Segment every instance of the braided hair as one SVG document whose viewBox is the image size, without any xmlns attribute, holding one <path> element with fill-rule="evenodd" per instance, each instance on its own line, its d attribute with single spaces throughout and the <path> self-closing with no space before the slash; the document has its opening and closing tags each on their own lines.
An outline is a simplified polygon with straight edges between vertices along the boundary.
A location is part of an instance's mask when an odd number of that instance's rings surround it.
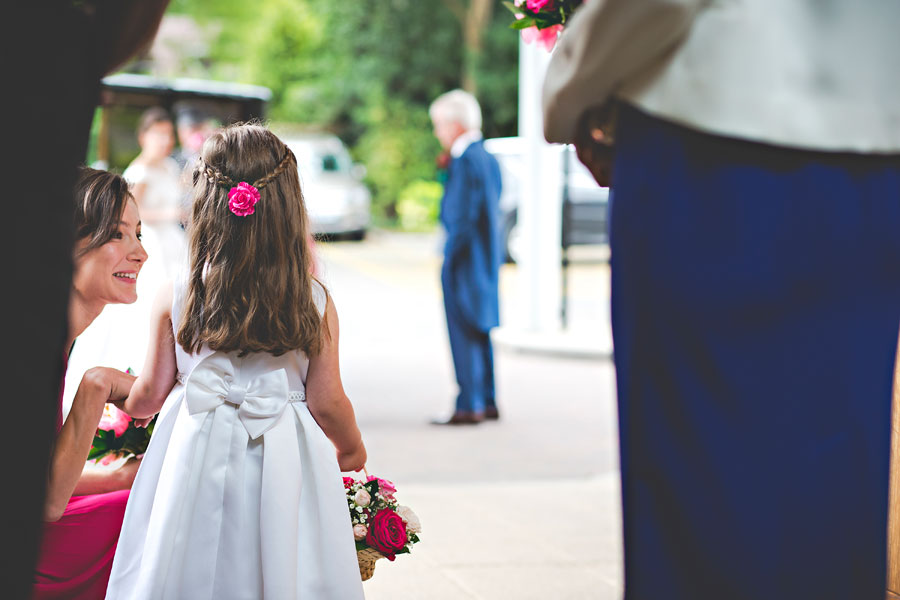
<svg viewBox="0 0 900 600">
<path fill-rule="evenodd" d="M 191 220 L 188 227 L 190 262 L 186 299 L 177 335 L 177 342 L 189 352 L 195 352 L 204 344 L 217 351 L 246 353 L 263 351 L 278 355 L 298 348 L 311 357 L 319 352 L 327 331 L 313 300 L 312 261 L 308 247 L 309 221 L 293 152 L 272 132 L 259 124 L 236 124 L 213 134 L 205 143 L 193 175 Z M 251 219 L 237 216 L 228 209 L 228 190 L 243 182 L 252 182 L 260 196 Z"/>
</svg>

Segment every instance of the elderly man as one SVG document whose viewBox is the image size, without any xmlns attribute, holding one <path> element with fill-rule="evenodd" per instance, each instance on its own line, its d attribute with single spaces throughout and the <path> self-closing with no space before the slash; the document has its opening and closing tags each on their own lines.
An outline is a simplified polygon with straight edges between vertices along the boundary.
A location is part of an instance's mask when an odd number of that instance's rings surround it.
<svg viewBox="0 0 900 600">
<path fill-rule="evenodd" d="M 500 171 L 496 159 L 485 151 L 482 140 L 480 106 L 473 96 L 461 90 L 454 90 L 437 98 L 429 108 L 435 135 L 451 156 L 439 217 L 447 233 L 441 278 L 450 343 L 459 390 L 454 413 L 447 420 L 435 420 L 435 424 L 457 425 L 472 424 L 499 417 L 495 400 L 492 348 L 489 331 L 499 323 L 498 290 L 498 274 L 501 257 L 499 222 Z"/>
</svg>

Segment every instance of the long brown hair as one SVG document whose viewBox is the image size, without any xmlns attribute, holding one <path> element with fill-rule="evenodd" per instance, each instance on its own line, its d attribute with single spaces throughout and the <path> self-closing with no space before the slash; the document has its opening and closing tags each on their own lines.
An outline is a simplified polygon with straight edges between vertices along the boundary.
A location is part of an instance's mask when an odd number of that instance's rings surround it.
<svg viewBox="0 0 900 600">
<path fill-rule="evenodd" d="M 264 351 L 277 355 L 300 348 L 309 356 L 317 355 L 322 345 L 323 321 L 313 301 L 311 263 L 307 242 L 309 228 L 307 213 L 294 156 L 281 140 L 266 128 L 256 124 L 236 124 L 213 134 L 204 144 L 193 178 L 193 206 L 189 229 L 190 267 L 187 293 L 177 340 L 188 352 L 195 352 L 203 343 L 217 351 L 246 353 Z M 248 182 L 259 188 L 260 198 L 252 215 L 239 217 L 229 209 L 228 190 L 239 182 Z"/>
<path fill-rule="evenodd" d="M 133 198 L 127 183 L 120 175 L 87 167 L 80 167 L 74 189 L 73 220 L 76 240 L 88 238 L 87 244 L 79 250 L 78 255 L 82 255 L 109 242 L 119 232 L 119 226 L 127 201 Z"/>
</svg>

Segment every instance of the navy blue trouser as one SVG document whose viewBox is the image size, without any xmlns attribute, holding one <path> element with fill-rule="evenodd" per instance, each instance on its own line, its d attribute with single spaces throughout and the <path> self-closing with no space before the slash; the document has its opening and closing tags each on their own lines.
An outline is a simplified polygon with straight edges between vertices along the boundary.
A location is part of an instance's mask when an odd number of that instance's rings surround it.
<svg viewBox="0 0 900 600">
<path fill-rule="evenodd" d="M 495 392 L 493 366 L 493 352 L 489 332 L 472 327 L 464 318 L 447 290 L 444 290 L 444 302 L 451 350 L 459 391 L 456 402 L 456 411 L 465 412 L 482 412 L 488 407 L 495 407 Z"/>
<path fill-rule="evenodd" d="M 611 215 L 612 306 L 619 407 L 625 554 L 626 600 L 706 600 L 882 600 L 884 596 L 892 375 L 900 321 L 900 158 L 787 150 L 695 132 L 624 107 L 619 124 Z"/>
</svg>

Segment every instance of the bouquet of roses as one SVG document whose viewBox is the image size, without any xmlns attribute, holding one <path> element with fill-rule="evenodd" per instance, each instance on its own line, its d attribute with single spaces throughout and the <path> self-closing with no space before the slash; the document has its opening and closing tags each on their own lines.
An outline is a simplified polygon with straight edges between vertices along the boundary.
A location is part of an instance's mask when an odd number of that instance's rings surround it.
<svg viewBox="0 0 900 600">
<path fill-rule="evenodd" d="M 397 554 L 409 553 L 412 545 L 418 542 L 421 524 L 416 514 L 408 507 L 399 504 L 395 497 L 396 487 L 389 481 L 366 474 L 368 479 L 364 482 L 348 477 L 343 478 L 344 486 L 349 508 L 362 580 L 367 580 L 373 575 L 375 560 L 384 557 L 393 562 Z"/>
<path fill-rule="evenodd" d="M 512 11 L 517 19 L 509 26 L 520 31 L 524 41 L 528 43 L 535 41 L 540 45 L 544 46 L 548 52 L 552 50 L 563 27 L 572 14 L 585 0 L 514 0 L 514 2 L 503 2 Z"/>
<path fill-rule="evenodd" d="M 96 431 L 88 458 L 103 465 L 107 465 L 120 458 L 141 457 L 145 452 L 157 418 L 155 415 L 146 428 L 136 427 L 131 418 L 124 412 L 112 404 L 106 404 L 103 415 Z"/>
<path fill-rule="evenodd" d="M 155 425 L 157 416 L 153 417 L 146 427 L 135 427 L 132 418 L 113 404 L 106 404 L 92 443 L 88 458 L 103 465 L 107 465 L 120 458 L 141 457 L 145 452 Z M 134 374 L 130 368 L 126 372 Z"/>
</svg>

